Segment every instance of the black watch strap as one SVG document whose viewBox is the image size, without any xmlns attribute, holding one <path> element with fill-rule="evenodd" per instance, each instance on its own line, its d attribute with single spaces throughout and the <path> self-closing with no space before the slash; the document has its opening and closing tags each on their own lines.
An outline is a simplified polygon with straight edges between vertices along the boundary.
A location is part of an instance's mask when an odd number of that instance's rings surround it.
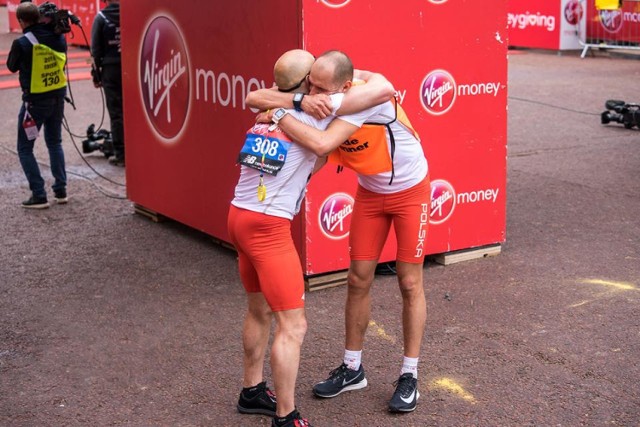
<svg viewBox="0 0 640 427">
<path fill-rule="evenodd" d="M 304 99 L 304 94 L 300 93 L 295 93 L 293 99 L 293 105 L 295 109 L 295 110 L 300 112 L 303 111 L 301 105 L 303 97 Z"/>
</svg>

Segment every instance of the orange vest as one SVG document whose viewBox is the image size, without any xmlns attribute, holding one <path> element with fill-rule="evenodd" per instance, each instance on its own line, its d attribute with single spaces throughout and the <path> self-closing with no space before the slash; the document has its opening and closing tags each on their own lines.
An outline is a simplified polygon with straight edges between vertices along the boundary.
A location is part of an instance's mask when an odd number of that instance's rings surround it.
<svg viewBox="0 0 640 427">
<path fill-rule="evenodd" d="M 394 97 L 390 100 L 394 103 L 396 115 L 389 123 L 366 123 L 335 150 L 329 154 L 328 161 L 337 165 L 347 167 L 362 175 L 372 175 L 384 172 L 393 171 L 393 158 L 395 147 L 395 140 L 390 125 L 397 120 L 412 132 L 415 138 L 419 139 L 418 134 L 413 128 L 405 112 Z M 389 134 L 390 151 L 388 147 L 386 129 Z"/>
</svg>

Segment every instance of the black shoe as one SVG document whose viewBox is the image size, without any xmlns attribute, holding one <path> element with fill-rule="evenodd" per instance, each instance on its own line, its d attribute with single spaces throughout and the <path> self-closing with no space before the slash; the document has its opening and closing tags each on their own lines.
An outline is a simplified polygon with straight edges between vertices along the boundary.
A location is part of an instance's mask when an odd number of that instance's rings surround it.
<svg viewBox="0 0 640 427">
<path fill-rule="evenodd" d="M 313 392 L 316 396 L 326 398 L 334 397 L 346 391 L 361 389 L 367 386 L 367 381 L 365 377 L 365 373 L 362 364 L 357 371 L 348 368 L 344 362 L 341 366 L 331 371 L 328 379 L 317 384 L 313 388 Z"/>
<path fill-rule="evenodd" d="M 109 163 L 116 166 L 125 166 L 125 158 L 116 156 L 116 157 L 109 158 Z"/>
<path fill-rule="evenodd" d="M 23 208 L 32 209 L 44 209 L 49 208 L 49 203 L 46 197 L 38 197 L 32 196 L 27 200 L 22 202 L 22 206 Z"/>
<path fill-rule="evenodd" d="M 108 158 L 114 155 L 114 151 L 112 141 L 109 139 L 105 139 L 101 146 L 100 150 L 106 158 Z"/>
<path fill-rule="evenodd" d="M 395 262 L 390 262 L 386 263 L 382 263 L 377 265 L 375 270 L 375 274 L 382 275 L 396 275 L 397 273 L 395 265 Z"/>
<path fill-rule="evenodd" d="M 55 199 L 58 204 L 66 204 L 68 201 L 66 190 L 59 190 L 55 192 Z"/>
<path fill-rule="evenodd" d="M 285 417 L 280 418 L 275 416 L 272 420 L 272 427 L 312 427 L 308 420 L 301 417 L 301 416 L 296 409 L 289 414 Z"/>
<path fill-rule="evenodd" d="M 237 406 L 238 412 L 246 414 L 260 414 L 273 417 L 276 413 L 276 395 L 266 386 L 266 382 L 262 382 L 255 386 L 250 388 L 244 388 L 240 394 Z"/>
<path fill-rule="evenodd" d="M 415 410 L 419 396 L 420 396 L 417 386 L 417 379 L 410 373 L 406 373 L 401 375 L 395 383 L 396 389 L 389 403 L 389 412 L 410 412 Z"/>
</svg>

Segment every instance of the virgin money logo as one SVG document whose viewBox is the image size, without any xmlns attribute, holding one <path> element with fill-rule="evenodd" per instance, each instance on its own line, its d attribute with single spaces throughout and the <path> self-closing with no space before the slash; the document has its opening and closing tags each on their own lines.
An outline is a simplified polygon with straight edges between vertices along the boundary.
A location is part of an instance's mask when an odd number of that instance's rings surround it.
<svg viewBox="0 0 640 427">
<path fill-rule="evenodd" d="M 442 4 L 446 2 L 448 0 L 429 0 L 430 3 L 437 4 Z"/>
<path fill-rule="evenodd" d="M 451 217 L 456 205 L 456 195 L 455 190 L 451 184 L 444 180 L 435 180 L 431 182 L 431 197 L 430 216 L 429 223 L 435 225 L 443 223 Z"/>
<path fill-rule="evenodd" d="M 173 141 L 181 132 L 187 119 L 190 101 L 190 87 L 189 58 L 181 32 L 172 20 L 165 16 L 158 16 L 151 22 L 146 31 L 142 44 L 139 70 L 143 102 L 148 119 L 158 135 L 166 141 Z"/>
<path fill-rule="evenodd" d="M 319 2 L 331 8 L 340 8 L 346 6 L 352 0 L 317 0 L 317 2 Z"/>
<path fill-rule="evenodd" d="M 617 33 L 621 29 L 623 22 L 623 15 L 622 10 L 600 10 L 599 13 L 600 18 L 600 22 L 603 28 L 607 31 L 613 33 Z"/>
<path fill-rule="evenodd" d="M 449 111 L 455 102 L 457 90 L 455 81 L 451 74 L 444 70 L 439 69 L 433 71 L 426 75 L 421 85 L 420 99 L 423 106 L 428 113 L 435 115 L 441 115 Z"/>
<path fill-rule="evenodd" d="M 325 200 L 322 204 L 319 213 L 319 218 L 320 229 L 324 235 L 330 239 L 337 240 L 342 239 L 348 236 L 353 208 L 354 200 L 349 194 L 343 193 L 334 193 Z"/>
<path fill-rule="evenodd" d="M 580 5 L 580 0 L 571 0 L 565 5 L 564 12 L 564 16 L 566 21 L 571 25 L 577 25 L 583 17 L 584 10 L 581 4 Z"/>
</svg>

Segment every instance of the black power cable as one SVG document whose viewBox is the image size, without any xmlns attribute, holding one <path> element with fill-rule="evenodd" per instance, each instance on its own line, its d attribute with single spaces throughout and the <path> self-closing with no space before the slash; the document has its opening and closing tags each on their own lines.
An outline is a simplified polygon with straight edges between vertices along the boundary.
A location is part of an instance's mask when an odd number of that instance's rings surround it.
<svg viewBox="0 0 640 427">
<path fill-rule="evenodd" d="M 561 110 L 580 114 L 598 116 L 601 114 L 577 110 L 568 108 L 547 103 L 528 99 L 511 96 L 508 96 L 508 99 L 531 103 L 544 106 Z"/>
<path fill-rule="evenodd" d="M 98 189 L 98 191 L 107 197 L 115 199 L 123 200 L 127 200 L 127 197 L 116 194 L 109 192 L 95 182 L 92 178 L 79 173 L 74 172 L 66 170 L 67 174 L 76 176 L 90 182 L 92 185 Z M 1 148 L 17 156 L 18 156 L 17 151 L 11 149 L 0 143 L 0 148 Z M 49 167 L 51 166 L 48 163 L 37 160 L 37 163 L 42 166 Z"/>
</svg>

